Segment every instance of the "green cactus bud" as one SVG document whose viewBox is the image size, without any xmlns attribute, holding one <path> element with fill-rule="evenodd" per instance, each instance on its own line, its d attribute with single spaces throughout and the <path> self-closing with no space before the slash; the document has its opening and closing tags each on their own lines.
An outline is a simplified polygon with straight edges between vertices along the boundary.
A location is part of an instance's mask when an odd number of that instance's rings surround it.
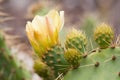
<svg viewBox="0 0 120 80">
<path fill-rule="evenodd" d="M 65 44 L 66 48 L 74 48 L 83 53 L 84 53 L 86 44 L 87 44 L 87 40 L 85 34 L 84 35 L 82 31 L 78 31 L 75 29 L 73 29 L 72 32 L 69 33 L 67 37 L 66 43 Z"/>
<path fill-rule="evenodd" d="M 64 56 L 67 61 L 71 64 L 73 68 L 77 68 L 80 64 L 81 54 L 75 49 L 69 49 L 65 52 Z"/>
<path fill-rule="evenodd" d="M 42 60 L 39 59 L 36 59 L 34 62 L 34 69 L 37 74 L 42 77 L 43 77 L 44 80 L 53 80 L 54 78 L 54 76 L 52 70 L 48 69 L 50 68 L 44 63 L 40 61 Z"/>
<path fill-rule="evenodd" d="M 101 48 L 105 48 L 109 47 L 112 42 L 112 41 L 114 37 L 114 33 L 112 29 L 109 25 L 103 23 L 103 24 L 100 25 L 95 29 L 94 34 L 94 38 L 96 42 L 97 42 L 100 47 Z"/>
</svg>

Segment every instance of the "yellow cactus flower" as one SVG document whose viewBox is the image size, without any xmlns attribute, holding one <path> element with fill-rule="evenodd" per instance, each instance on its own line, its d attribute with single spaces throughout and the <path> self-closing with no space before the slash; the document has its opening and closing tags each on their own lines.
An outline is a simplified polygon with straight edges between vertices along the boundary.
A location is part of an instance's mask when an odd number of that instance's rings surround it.
<svg viewBox="0 0 120 80">
<path fill-rule="evenodd" d="M 64 11 L 60 11 L 60 15 L 58 12 L 59 11 L 53 10 L 51 10 L 47 15 L 43 16 L 36 15 L 35 18 L 31 21 L 33 22 L 27 22 L 26 26 L 26 30 L 28 38 L 32 46 L 36 52 L 37 53 L 41 55 L 42 54 L 44 54 L 45 50 L 50 47 L 56 44 L 57 42 L 58 44 L 58 37 L 59 33 L 62 28 L 64 24 Z"/>
</svg>

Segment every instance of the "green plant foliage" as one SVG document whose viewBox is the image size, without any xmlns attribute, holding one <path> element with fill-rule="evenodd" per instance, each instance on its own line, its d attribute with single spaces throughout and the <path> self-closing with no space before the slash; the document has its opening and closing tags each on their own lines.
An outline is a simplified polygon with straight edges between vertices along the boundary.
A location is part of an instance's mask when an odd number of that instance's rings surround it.
<svg viewBox="0 0 120 80">
<path fill-rule="evenodd" d="M 27 71 L 24 67 L 15 57 L 15 56 L 12 55 L 10 51 L 7 47 L 5 43 L 4 37 L 0 34 L 0 80 L 31 80 L 31 76 L 30 72 Z"/>
</svg>

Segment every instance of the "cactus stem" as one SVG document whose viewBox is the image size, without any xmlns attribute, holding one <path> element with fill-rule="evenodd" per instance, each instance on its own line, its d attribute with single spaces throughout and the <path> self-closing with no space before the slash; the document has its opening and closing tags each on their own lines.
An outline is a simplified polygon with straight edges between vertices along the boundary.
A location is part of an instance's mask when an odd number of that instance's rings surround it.
<svg viewBox="0 0 120 80">
<path fill-rule="evenodd" d="M 116 56 L 112 56 L 112 60 L 115 61 L 116 60 Z"/>
<path fill-rule="evenodd" d="M 97 67 L 100 65 L 99 61 L 98 63 L 97 61 L 94 66 Z"/>
</svg>

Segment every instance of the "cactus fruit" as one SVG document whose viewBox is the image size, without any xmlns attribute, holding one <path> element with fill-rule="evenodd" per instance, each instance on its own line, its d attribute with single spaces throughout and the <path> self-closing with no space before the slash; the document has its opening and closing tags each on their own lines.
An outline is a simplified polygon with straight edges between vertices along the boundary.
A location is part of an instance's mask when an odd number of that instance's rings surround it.
<svg viewBox="0 0 120 80">
<path fill-rule="evenodd" d="M 34 62 L 34 68 L 35 72 L 45 80 L 53 80 L 54 79 L 54 75 L 52 71 L 50 70 L 48 66 L 39 59 L 36 59 Z"/>
<path fill-rule="evenodd" d="M 114 32 L 113 32 L 111 27 L 109 25 L 102 23 L 104 24 L 102 24 L 95 29 L 94 36 L 95 41 L 99 44 L 100 48 L 105 48 L 109 47 L 112 42 L 112 41 L 114 37 Z"/>
<path fill-rule="evenodd" d="M 16 56 L 13 56 L 13 53 L 12 55 L 9 49 L 8 49 L 5 43 L 4 38 L 0 33 L 0 80 L 24 80 L 22 79 L 27 80 L 31 80 L 31 74 L 23 67 L 25 66 L 21 66 L 23 65 L 14 57 Z"/>
<path fill-rule="evenodd" d="M 86 52 L 85 51 L 85 47 L 87 43 L 87 40 L 85 34 L 82 33 L 84 32 L 78 31 L 75 29 L 73 29 L 72 32 L 71 31 L 67 37 L 65 45 L 67 49 L 70 48 L 74 48 L 81 52 L 82 53 Z"/>
<path fill-rule="evenodd" d="M 64 58 L 64 50 L 61 46 L 61 45 L 58 44 L 50 48 L 46 51 L 45 55 L 43 55 L 43 60 L 54 72 L 57 77 L 59 73 L 65 73 L 67 70 L 69 66 L 69 65 L 65 59 Z"/>
<path fill-rule="evenodd" d="M 73 68 L 76 68 L 80 65 L 81 55 L 76 49 L 70 49 L 66 50 L 66 52 L 64 54 L 65 59 L 71 64 Z"/>
</svg>

